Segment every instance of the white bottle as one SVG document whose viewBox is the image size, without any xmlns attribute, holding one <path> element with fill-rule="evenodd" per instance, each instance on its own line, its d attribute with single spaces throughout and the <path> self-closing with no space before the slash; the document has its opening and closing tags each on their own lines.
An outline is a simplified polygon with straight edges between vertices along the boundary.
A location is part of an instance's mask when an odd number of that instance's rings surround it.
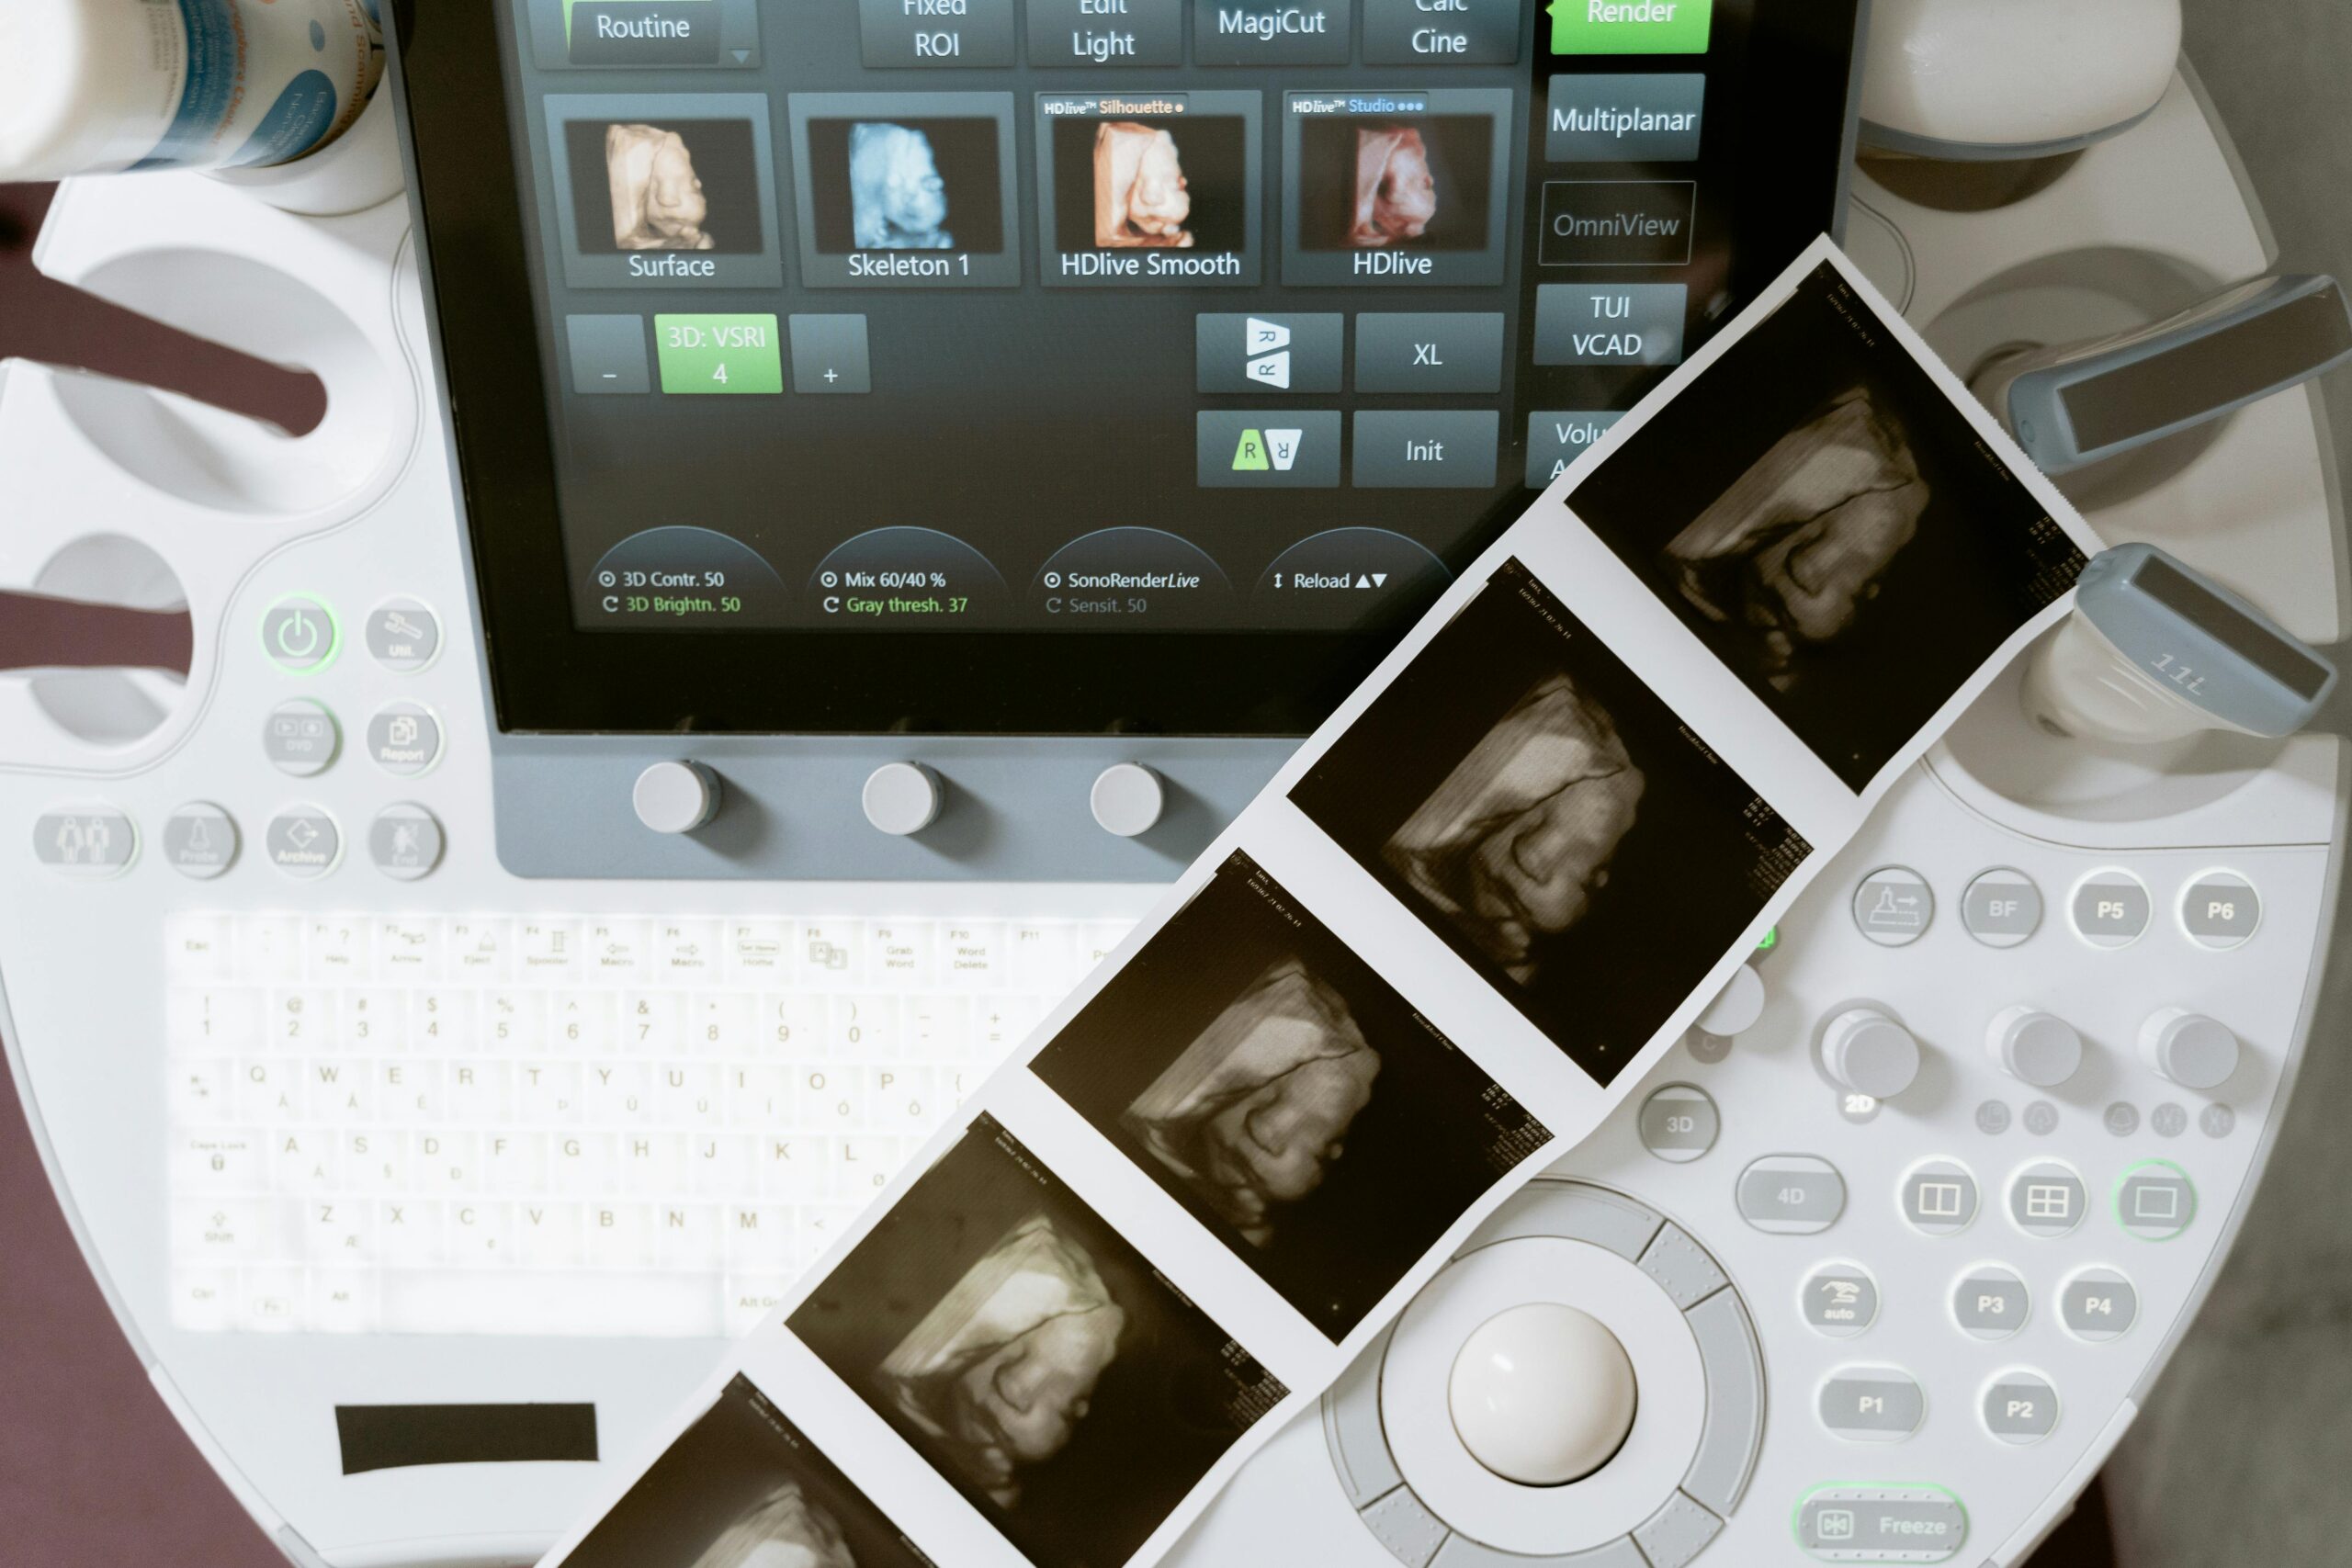
<svg viewBox="0 0 2352 1568">
<path fill-rule="evenodd" d="M 384 57 L 376 0 L 0 0 L 0 181 L 55 179 L 77 174 L 169 168 L 258 168 L 292 163 L 327 144 L 356 122 L 382 73 Z"/>
</svg>

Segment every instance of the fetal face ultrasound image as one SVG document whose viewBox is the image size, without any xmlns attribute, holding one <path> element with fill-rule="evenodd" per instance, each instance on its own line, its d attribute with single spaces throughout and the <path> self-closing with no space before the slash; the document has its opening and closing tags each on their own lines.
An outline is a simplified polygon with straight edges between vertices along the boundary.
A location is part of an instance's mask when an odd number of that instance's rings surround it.
<svg viewBox="0 0 2352 1568">
<path fill-rule="evenodd" d="M 1209 116 L 1173 123 L 1068 118 L 1052 122 L 1056 243 L 1061 250 L 1149 248 L 1239 250 L 1246 244 L 1248 182 L 1246 122 L 1239 117 Z"/>
<path fill-rule="evenodd" d="M 1423 115 L 1377 118 L 1317 118 L 1300 127 L 1298 243 L 1305 251 L 1335 251 L 1367 249 L 1477 251 L 1487 245 L 1493 123 L 1481 115 Z"/>
<path fill-rule="evenodd" d="M 1286 1393 L 1242 1347 L 1157 1273 L 1140 1254 L 992 1117 L 981 1115 L 789 1317 L 788 1328 L 1039 1568 L 1112 1568 L 1131 1555 L 1234 1441 Z"/>
<path fill-rule="evenodd" d="M 1344 1337 L 1482 1193 L 1548 1139 L 1548 1131 L 1246 854 L 1238 852 L 1031 1063 L 1034 1073 L 1335 1342 Z"/>
<path fill-rule="evenodd" d="M 1633 434 L 1568 497 L 1568 505 L 1849 786 L 1860 790 L 2021 625 L 2064 592 L 2086 563 L 2080 550 L 1827 263 L 1775 312 L 1726 351 L 1675 400 Z"/>
<path fill-rule="evenodd" d="M 1812 847 L 1532 576 L 1513 559 L 1436 636 L 1292 789 L 1292 801 L 1600 1085 L 1611 1083 L 1734 943 Z"/>
<path fill-rule="evenodd" d="M 901 119 L 811 119 L 807 129 L 818 252 L 830 254 L 875 250 L 952 250 L 991 254 L 1004 250 L 997 122 L 991 118 L 909 118 Z"/>
<path fill-rule="evenodd" d="M 660 124 L 585 119 L 564 123 L 577 228 L 574 241 L 583 255 L 665 250 L 756 254 L 762 248 L 762 220 L 752 129 L 743 120 L 667 120 Z"/>
<path fill-rule="evenodd" d="M 931 1560 L 915 1547 L 861 1490 L 746 1378 L 739 1374 L 727 1384 L 717 1403 L 674 1442 L 564 1561 L 572 1568 L 932 1568 Z"/>
</svg>

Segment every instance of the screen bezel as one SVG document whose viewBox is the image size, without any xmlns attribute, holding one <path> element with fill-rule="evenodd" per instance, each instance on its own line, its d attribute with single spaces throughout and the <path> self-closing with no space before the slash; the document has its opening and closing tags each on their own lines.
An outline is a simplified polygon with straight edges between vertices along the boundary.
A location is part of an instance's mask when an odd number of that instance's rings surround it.
<svg viewBox="0 0 2352 1568">
<path fill-rule="evenodd" d="M 503 733 L 649 733 L 1300 736 L 1310 732 L 1377 663 L 1404 623 L 1341 633 L 1272 630 L 1181 632 L 711 630 L 583 631 L 573 622 L 543 367 L 549 360 L 532 289 L 525 235 L 529 209 L 514 157 L 483 155 L 519 145 L 499 42 L 503 0 L 395 0 L 397 76 L 408 109 L 402 126 L 438 366 L 445 389 L 496 724 Z M 1847 62 L 1843 91 L 1773 93 L 1782 141 L 1764 164 L 1805 170 L 1804 197 L 1784 173 L 1776 243 L 1744 243 L 1730 281 L 1742 303 L 1821 231 L 1839 227 L 1851 157 L 1865 0 L 1840 5 L 1765 0 L 1754 22 L 1748 70 L 1766 81 L 1785 62 Z M 1464 565 L 1533 499 L 1524 492 L 1501 499 L 1457 544 L 1448 566 Z M 1743 167 L 1738 211 L 1750 229 L 1768 216 Z M 1253 69 L 1249 77 L 1278 89 L 1275 73 Z"/>
</svg>

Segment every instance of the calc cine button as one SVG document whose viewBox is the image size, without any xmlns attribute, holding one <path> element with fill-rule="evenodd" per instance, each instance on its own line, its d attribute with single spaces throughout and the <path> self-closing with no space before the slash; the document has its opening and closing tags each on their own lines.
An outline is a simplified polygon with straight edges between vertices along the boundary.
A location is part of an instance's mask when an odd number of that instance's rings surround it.
<svg viewBox="0 0 2352 1568">
<path fill-rule="evenodd" d="M 1846 1203 L 1846 1188 L 1841 1174 L 1826 1161 L 1811 1156 L 1782 1155 L 1759 1157 L 1742 1171 L 1736 1189 L 1736 1204 L 1743 1217 L 1758 1230 L 1776 1235 L 1813 1235 L 1825 1231 L 1837 1222 Z"/>
</svg>

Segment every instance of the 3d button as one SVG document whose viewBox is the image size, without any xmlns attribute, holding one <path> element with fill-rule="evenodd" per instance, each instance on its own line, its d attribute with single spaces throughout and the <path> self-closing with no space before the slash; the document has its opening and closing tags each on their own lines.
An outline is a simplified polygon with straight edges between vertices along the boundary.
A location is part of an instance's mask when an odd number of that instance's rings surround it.
<svg viewBox="0 0 2352 1568">
<path fill-rule="evenodd" d="M 1822 1066 L 1834 1080 L 1855 1092 L 1884 1100 L 1901 1093 L 1916 1080 L 1922 1055 L 1916 1038 L 1898 1022 L 1874 1008 L 1852 1008 L 1834 1017 L 1825 1028 L 1820 1043 Z"/>
<path fill-rule="evenodd" d="M 1859 1265 L 1840 1263 L 1821 1266 L 1807 1278 L 1801 1288 L 1801 1308 L 1806 1323 L 1820 1334 L 1832 1338 L 1849 1338 L 1863 1333 L 1875 1320 L 1879 1308 L 1879 1292 L 1873 1277 Z"/>
<path fill-rule="evenodd" d="M 802 314 L 788 317 L 793 386 L 796 392 L 811 395 L 844 395 L 870 393 L 872 386 L 866 316 L 860 314 Z"/>
<path fill-rule="evenodd" d="M 1862 934 L 1876 944 L 1888 947 L 1908 946 L 1924 935 L 1933 918 L 1935 903 L 1932 890 L 1920 874 L 1902 866 L 1885 866 L 1871 872 L 1857 887 L 1851 900 L 1852 919 Z"/>
<path fill-rule="evenodd" d="M 1090 791 L 1090 809 L 1099 827 L 1117 837 L 1133 838 L 1149 830 L 1159 821 L 1165 807 L 1165 786 L 1159 773 L 1142 763 L 1129 761 L 1114 764 L 1099 774 Z"/>
<path fill-rule="evenodd" d="M 2148 1066 L 2163 1077 L 2189 1089 L 2209 1090 L 2222 1086 L 2236 1072 L 2242 1050 L 2234 1033 L 2214 1019 L 2177 1007 L 2165 1007 L 2151 1014 L 2143 1022 L 2136 1039 L 2140 1054 Z"/>
<path fill-rule="evenodd" d="M 2044 908 L 2040 888 L 2026 873 L 2008 867 L 1996 867 L 1981 873 L 1963 892 L 1962 910 L 1962 926 L 1981 943 L 1996 948 L 2015 947 L 2029 939 L 2038 929 Z"/>
<path fill-rule="evenodd" d="M 2021 1233 L 2036 1238 L 2048 1239 L 2068 1235 L 2078 1226 L 2087 1212 L 2087 1192 L 2081 1177 L 2068 1166 L 2056 1161 L 2039 1161 L 2020 1168 L 2011 1179 L 2008 1189 L 2008 1209 L 2011 1221 Z"/>
<path fill-rule="evenodd" d="M 660 834 L 689 833 L 707 824 L 717 812 L 724 794 L 718 775 L 701 763 L 683 761 L 663 761 L 650 765 L 640 773 L 632 789 L 632 807 L 643 826 Z"/>
<path fill-rule="evenodd" d="M 436 716 L 422 705 L 404 702 L 389 705 L 369 719 L 366 741 L 369 755 L 378 766 L 397 776 L 413 776 L 428 771 L 439 759 L 443 745 L 443 729 Z"/>
<path fill-rule="evenodd" d="M 1986 1388 L 1980 1406 L 1986 1431 L 2004 1442 L 2022 1446 L 2038 1442 L 2051 1434 L 2058 1424 L 2059 1404 L 2054 1387 L 2038 1373 L 2018 1371 L 2003 1373 Z"/>
<path fill-rule="evenodd" d="M 2235 949 L 2252 937 L 2260 922 L 2261 899 L 2250 881 L 2233 873 L 2211 872 L 2190 883 L 2182 895 L 2179 914 L 2184 930 L 2199 945 L 2222 952 Z"/>
<path fill-rule="evenodd" d="M 2108 949 L 2122 949 L 2139 939 L 2149 923 L 2151 905 L 2147 887 L 2130 872 L 2110 869 L 2092 873 L 2076 885 L 2072 900 L 2072 919 L 2076 932 L 2093 946 Z"/>
<path fill-rule="evenodd" d="M 905 67 L 963 68 L 1005 67 L 1013 64 L 1014 39 L 1013 0 L 956 0 L 947 3 L 910 4 L 907 0 L 859 0 L 862 61 L 867 68 L 886 69 Z"/>
<path fill-rule="evenodd" d="M 1755 1160 L 1742 1171 L 1736 1190 L 1736 1204 L 1744 1218 L 1758 1229 L 1771 1234 L 1794 1235 L 1816 1234 L 1830 1227 L 1843 1212 L 1847 1192 L 1842 1177 L 1827 1161 L 1810 1156 L 1770 1156 Z"/>
<path fill-rule="evenodd" d="M 1364 312 L 1356 317 L 1356 389 L 1370 393 L 1487 393 L 1500 390 L 1505 319 L 1500 312 Z"/>
<path fill-rule="evenodd" d="M 2112 1268 L 2096 1267 L 2080 1269 L 2066 1280 L 2060 1289 L 2060 1319 L 2069 1333 L 2077 1338 L 2093 1343 L 2109 1342 L 2128 1332 L 2136 1320 L 2138 1306 L 2137 1290 L 2126 1275 Z"/>
<path fill-rule="evenodd" d="M 1448 1411 L 1464 1446 L 1482 1466 L 1506 1480 L 1530 1486 L 1555 1486 L 1577 1481 L 1597 1470 L 1619 1450 L 1632 1428 L 1638 1397 L 1633 1363 L 1617 1337 L 1596 1318 L 1570 1305 L 1539 1301 L 1510 1308 L 1481 1323 L 1462 1344 L 1450 1371 L 1447 1390 Z"/>
<path fill-rule="evenodd" d="M 58 807 L 37 818 L 33 826 L 32 847 L 37 862 L 63 875 L 93 880 L 113 877 L 128 869 L 137 855 L 138 835 L 134 822 L 127 813 L 107 804 Z"/>
<path fill-rule="evenodd" d="M 240 833 L 232 818 L 222 808 L 209 802 L 193 802 L 176 808 L 165 821 L 163 835 L 163 858 L 177 872 L 194 880 L 211 880 L 222 874 L 234 863 L 240 845 Z"/>
<path fill-rule="evenodd" d="M 1979 1204 L 1979 1190 L 1973 1175 L 1963 1164 L 1949 1159 L 1932 1159 L 1914 1167 L 1905 1176 L 1900 1190 L 1900 1207 L 1906 1223 L 1925 1235 L 1939 1236 L 1959 1234 L 1973 1222 Z"/>
<path fill-rule="evenodd" d="M 437 656 L 441 643 L 441 628 L 437 616 L 419 601 L 403 597 L 390 600 L 371 610 L 366 622 L 364 639 L 371 656 L 385 669 L 400 673 L 413 673 L 427 668 Z"/>
<path fill-rule="evenodd" d="M 1953 1286 L 1951 1308 L 1956 1324 L 1970 1337 L 1988 1342 L 2010 1337 L 2024 1328 L 2030 1311 L 2030 1295 L 2021 1277 L 2012 1269 L 1997 1265 L 1983 1265 L 1967 1271 Z"/>
<path fill-rule="evenodd" d="M 339 824 L 324 808 L 312 805 L 288 806 L 270 820 L 265 835 L 265 854 L 284 874 L 300 880 L 312 880 L 329 874 L 340 861 L 344 846 Z"/>
<path fill-rule="evenodd" d="M 862 807 L 870 824 L 879 830 L 898 837 L 919 833 L 937 818 L 944 798 L 938 774 L 922 764 L 908 761 L 886 763 L 870 773 L 862 791 Z"/>
<path fill-rule="evenodd" d="M 310 596 L 295 595 L 279 600 L 263 614 L 261 632 L 265 652 L 282 669 L 291 672 L 305 672 L 320 669 L 332 660 L 339 646 L 339 632 L 331 611 L 320 601 Z"/>
<path fill-rule="evenodd" d="M 1363 47 L 1366 63 L 1383 65 L 1512 64 L 1520 58 L 1521 13 L 1519 0 L 1364 0 Z"/>
<path fill-rule="evenodd" d="M 1537 290 L 1534 361 L 1541 366 L 1599 365 L 1662 366 L 1679 364 L 1683 354 L 1684 321 L 1688 311 L 1688 286 L 1681 284 L 1580 283 L 1540 286 Z"/>
<path fill-rule="evenodd" d="M 2168 1161 L 2152 1159 L 2128 1168 L 2119 1179 L 2114 1192 L 2117 1221 L 2126 1232 L 2143 1240 L 2166 1241 L 2184 1232 L 2195 1218 L 2197 1201 L 2193 1185 L 2184 1170 Z"/>
<path fill-rule="evenodd" d="M 2021 1005 L 2006 1009 L 1988 1022 L 1986 1033 L 1986 1050 L 2007 1074 L 2037 1088 L 2053 1088 L 2071 1079 L 2082 1062 L 2083 1043 L 2080 1035 L 2070 1024 L 2052 1014 Z"/>
<path fill-rule="evenodd" d="M 1931 1563 L 1949 1561 L 1960 1552 L 1968 1534 L 1967 1513 L 1957 1496 L 1941 1487 L 1917 1484 L 1858 1485 L 1839 1484 L 1815 1489 L 1801 1500 L 1794 1525 L 1800 1546 L 1816 1559 L 1824 1562 Z"/>
<path fill-rule="evenodd" d="M 1895 1368 L 1851 1368 L 1839 1371 L 1821 1385 L 1817 1398 L 1817 1413 L 1825 1427 L 1839 1437 L 1860 1441 L 1898 1441 L 1916 1431 L 1925 1415 L 1925 1395 L 1914 1377 Z"/>
<path fill-rule="evenodd" d="M 1686 1163 L 1701 1157 L 1713 1146 L 1720 1130 L 1720 1117 L 1714 1100 L 1702 1090 L 1689 1084 L 1671 1084 L 1656 1090 L 1645 1100 L 1638 1116 L 1639 1134 L 1645 1147 L 1657 1156 L 1673 1163 Z"/>
<path fill-rule="evenodd" d="M 264 732 L 264 752 L 274 767 L 292 777 L 310 777 L 320 773 L 331 764 L 339 750 L 340 730 L 334 716 L 322 704 L 308 699 L 293 699 L 277 705 L 266 717 Z"/>
<path fill-rule="evenodd" d="M 1265 392 L 1327 393 L 1342 389 L 1344 316 L 1339 312 L 1266 314 L 1209 312 L 1196 316 L 1196 390 L 1211 394 Z"/>
<path fill-rule="evenodd" d="M 1354 414 L 1351 480 L 1362 489 L 1430 488 L 1490 489 L 1495 481 L 1501 415 L 1491 410 L 1396 411 L 1363 410 Z"/>
<path fill-rule="evenodd" d="M 412 803 L 398 803 L 381 810 L 371 826 L 368 840 L 369 856 L 379 871 L 397 880 L 414 881 L 428 874 L 438 865 L 445 848 L 445 834 L 437 818 L 426 807 Z"/>
</svg>

